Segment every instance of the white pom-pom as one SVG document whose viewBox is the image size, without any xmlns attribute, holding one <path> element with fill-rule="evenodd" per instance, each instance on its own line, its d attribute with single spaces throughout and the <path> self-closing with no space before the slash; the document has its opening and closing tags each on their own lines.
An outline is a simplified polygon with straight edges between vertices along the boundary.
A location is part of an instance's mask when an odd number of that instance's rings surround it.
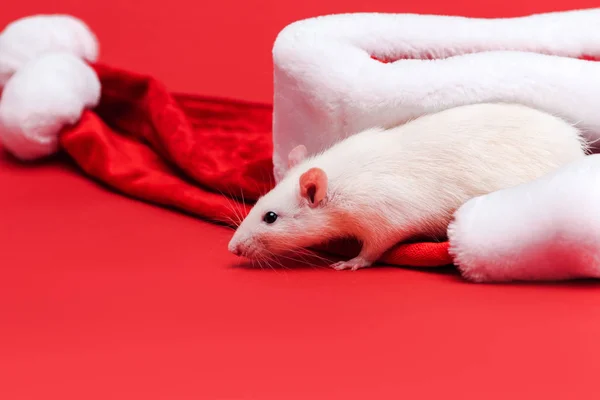
<svg viewBox="0 0 600 400">
<path fill-rule="evenodd" d="M 465 278 L 479 282 L 491 282 L 537 280 L 559 280 L 579 278 L 600 278 L 600 154 L 584 157 L 532 182 L 496 192 L 470 200 L 455 213 L 455 219 L 448 231 L 451 253 L 457 266 Z"/>
<path fill-rule="evenodd" d="M 12 75 L 26 63 L 45 54 L 56 52 L 69 53 L 81 58 L 89 62 L 96 62 L 98 55 L 98 43 L 95 36 L 85 23 L 74 17 L 66 15 L 36 15 L 15 21 L 8 25 L 0 34 L 0 88 L 4 85 Z"/>
<path fill-rule="evenodd" d="M 96 106 L 100 98 L 100 83 L 94 70 L 79 58 L 69 53 L 56 53 L 46 55 L 27 64 L 17 71 L 5 86 L 0 104 L 0 141 L 5 149 L 21 160 L 29 161 L 47 156 L 56 152 L 58 148 L 58 135 L 65 126 L 73 124 L 79 120 L 84 109 Z"/>
</svg>

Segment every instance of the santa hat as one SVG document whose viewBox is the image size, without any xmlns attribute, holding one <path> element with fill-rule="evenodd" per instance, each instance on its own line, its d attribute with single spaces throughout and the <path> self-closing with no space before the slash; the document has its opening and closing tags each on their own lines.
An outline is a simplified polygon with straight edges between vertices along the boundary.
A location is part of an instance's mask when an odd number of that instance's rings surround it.
<svg viewBox="0 0 600 400">
<path fill-rule="evenodd" d="M 298 145 L 303 144 L 310 154 L 318 153 L 339 140 L 373 126 L 395 126 L 422 115 L 462 105 L 486 102 L 516 102 L 551 113 L 577 125 L 588 139 L 596 142 L 600 137 L 600 62 L 600 8 L 503 19 L 482 19 L 442 16 L 402 14 L 350 14 L 326 16 L 292 23 L 280 33 L 274 45 L 274 170 L 277 181 L 285 175 L 289 151 Z M 585 158 L 535 182 L 471 200 L 458 210 L 448 232 L 449 242 L 413 245 L 409 248 L 420 255 L 407 261 L 416 266 L 440 265 L 452 260 L 467 278 L 477 281 L 493 281 L 600 277 L 600 219 L 596 210 L 600 195 L 600 155 Z M 405 264 L 406 246 L 399 246 L 385 256 L 384 262 Z"/>
<path fill-rule="evenodd" d="M 269 189 L 272 181 L 271 105 L 170 93 L 161 83 L 151 77 L 97 63 L 98 47 L 95 36 L 83 22 L 71 16 L 55 15 L 40 15 L 19 20 L 7 26 L 0 34 L 0 142 L 5 150 L 21 161 L 33 161 L 53 155 L 61 148 L 88 175 L 116 190 L 136 198 L 177 209 L 220 223 L 236 222 L 247 213 L 253 201 Z"/>
<path fill-rule="evenodd" d="M 87 174 L 128 195 L 221 222 L 240 219 L 248 212 L 248 204 L 270 188 L 271 171 L 278 180 L 285 174 L 287 153 L 298 144 L 304 144 L 312 154 L 326 148 L 337 140 L 374 125 L 393 126 L 420 115 L 470 103 L 493 101 L 518 102 L 558 115 L 578 125 L 591 140 L 600 134 L 600 65 L 592 60 L 600 58 L 600 9 L 538 15 L 512 19 L 478 19 L 416 15 L 370 14 L 333 15 L 293 23 L 280 33 L 274 47 L 275 94 L 272 138 L 270 106 L 170 93 L 153 78 L 97 64 L 97 43 L 91 31 L 80 21 L 68 16 L 37 16 L 14 22 L 0 34 L 0 74 L 4 87 L 0 104 L 0 137 L 5 149 L 24 161 L 52 155 L 61 147 Z M 458 210 L 448 232 L 450 242 L 399 244 L 380 260 L 390 264 L 427 267 L 455 263 L 467 279 L 482 282 L 517 280 L 550 280 L 600 276 L 600 220 L 595 209 L 600 200 L 600 154 L 584 158 L 534 182 L 473 199 Z"/>
<path fill-rule="evenodd" d="M 2 100 L 0 104 L 0 126 L 1 140 L 5 148 L 21 159 L 32 160 L 54 153 L 58 150 L 58 133 L 64 126 L 78 121 L 84 108 L 94 107 L 98 104 L 100 93 L 100 84 L 94 72 L 85 62 L 94 62 L 98 55 L 98 47 L 96 38 L 86 25 L 74 17 L 58 15 L 59 16 L 36 16 L 25 18 L 8 25 L 0 35 L 0 89 L 2 89 Z"/>
</svg>

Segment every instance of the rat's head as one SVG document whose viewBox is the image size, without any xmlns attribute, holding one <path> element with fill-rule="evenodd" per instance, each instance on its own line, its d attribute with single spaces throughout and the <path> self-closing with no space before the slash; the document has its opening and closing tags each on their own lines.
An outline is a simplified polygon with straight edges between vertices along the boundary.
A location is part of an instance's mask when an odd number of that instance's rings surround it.
<svg viewBox="0 0 600 400">
<path fill-rule="evenodd" d="M 251 258 L 278 254 L 319 243 L 328 237 L 332 228 L 332 218 L 328 203 L 328 177 L 322 169 L 314 167 L 304 169 L 300 166 L 296 168 L 306 157 L 306 147 L 298 146 L 289 154 L 289 165 L 291 169 L 283 180 L 265 196 L 261 197 L 237 229 L 229 244 L 229 251 L 237 255 Z"/>
</svg>

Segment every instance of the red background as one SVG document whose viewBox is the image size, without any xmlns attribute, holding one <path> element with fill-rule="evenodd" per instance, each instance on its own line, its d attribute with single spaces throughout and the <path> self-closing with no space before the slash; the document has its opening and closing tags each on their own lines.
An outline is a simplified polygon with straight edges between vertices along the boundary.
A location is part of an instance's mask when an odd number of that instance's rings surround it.
<svg viewBox="0 0 600 400">
<path fill-rule="evenodd" d="M 378 267 L 349 274 L 316 268 L 270 271 L 235 268 L 236 259 L 225 251 L 231 231 L 108 192 L 60 160 L 33 167 L 19 166 L 2 156 L 0 160 L 0 399 L 8 399 L 398 399 L 596 398 L 600 350 L 600 286 L 592 282 L 545 285 L 476 285 L 465 283 L 453 272 L 427 272 Z M 0 27 L 21 16 L 50 12 L 69 12 L 89 22 L 101 41 L 103 62 L 157 76 L 173 90 L 269 102 L 272 95 L 270 50 L 277 31 L 296 19 L 329 13 L 363 11 L 414 12 L 493 17 L 594 6 L 595 1 L 444 1 L 426 0 L 410 4 L 386 0 L 323 0 L 285 1 L 109 0 L 5 1 L 0 10 Z"/>
</svg>

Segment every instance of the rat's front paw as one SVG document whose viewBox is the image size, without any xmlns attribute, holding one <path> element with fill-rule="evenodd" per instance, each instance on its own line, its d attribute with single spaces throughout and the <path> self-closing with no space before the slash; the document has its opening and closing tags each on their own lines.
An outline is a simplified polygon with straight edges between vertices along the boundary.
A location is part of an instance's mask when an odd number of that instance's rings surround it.
<svg viewBox="0 0 600 400">
<path fill-rule="evenodd" d="M 341 270 L 350 269 L 354 271 L 355 271 L 361 268 L 367 267 L 371 265 L 371 263 L 361 258 L 357 257 L 348 261 L 343 261 L 335 263 L 331 265 L 334 269 L 339 271 Z"/>
</svg>

